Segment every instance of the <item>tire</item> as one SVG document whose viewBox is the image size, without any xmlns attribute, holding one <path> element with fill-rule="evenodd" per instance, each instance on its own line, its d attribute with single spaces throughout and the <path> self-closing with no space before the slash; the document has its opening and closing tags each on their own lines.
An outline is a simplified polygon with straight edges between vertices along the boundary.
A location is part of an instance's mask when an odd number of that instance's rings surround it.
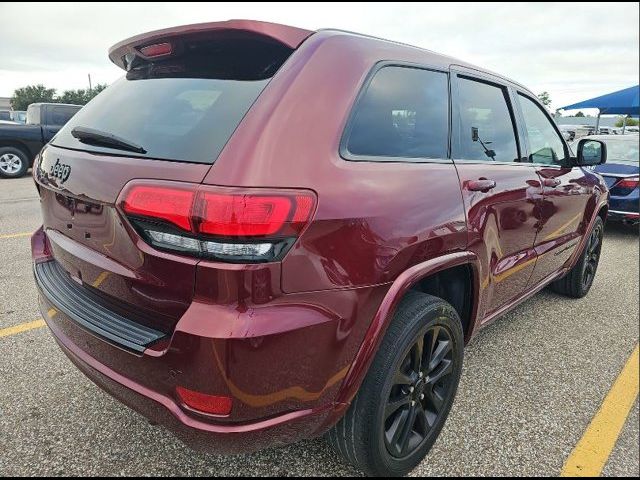
<svg viewBox="0 0 640 480">
<path fill-rule="evenodd" d="M 602 218 L 598 216 L 595 221 L 584 249 L 576 264 L 564 277 L 551 283 L 549 288 L 555 292 L 573 298 L 581 298 L 585 296 L 591 288 L 597 269 L 599 262 L 603 238 L 604 224 Z"/>
<path fill-rule="evenodd" d="M 454 308 L 442 299 L 418 292 L 409 292 L 401 302 L 359 391 L 344 416 L 326 435 L 328 442 L 336 452 L 357 469 L 371 476 L 403 476 L 415 468 L 424 458 L 436 440 L 446 420 L 456 394 L 462 368 L 464 340 L 460 318 Z M 428 366 L 415 367 L 418 357 L 417 340 L 423 338 L 424 349 L 420 362 L 434 357 L 433 370 Z M 414 422 L 406 422 L 414 414 Z M 402 435 L 403 429 L 409 435 Z M 421 378 L 418 371 L 424 372 Z M 399 432 L 397 440 L 394 433 Z"/>
<path fill-rule="evenodd" d="M 0 147 L 0 177 L 9 178 L 18 178 L 23 176 L 26 174 L 29 167 L 29 160 L 26 154 L 20 149 L 13 147 Z"/>
</svg>

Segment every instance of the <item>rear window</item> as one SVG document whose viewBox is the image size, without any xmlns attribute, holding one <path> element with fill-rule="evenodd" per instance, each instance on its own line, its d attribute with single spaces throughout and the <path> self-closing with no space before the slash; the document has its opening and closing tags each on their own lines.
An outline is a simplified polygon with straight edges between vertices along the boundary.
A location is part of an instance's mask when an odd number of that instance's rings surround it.
<svg viewBox="0 0 640 480">
<path fill-rule="evenodd" d="M 81 150 L 138 157 L 210 164 L 214 162 L 246 113 L 265 87 L 271 77 L 292 51 L 279 46 L 253 41 L 229 44 L 197 42 L 185 44 L 183 54 L 177 58 L 147 64 L 137 58 L 127 75 L 102 92 L 73 117 L 52 141 L 53 145 Z M 75 127 L 89 128 L 113 135 L 143 148 L 147 153 L 133 153 L 100 145 L 83 143 L 71 134 Z"/>
</svg>

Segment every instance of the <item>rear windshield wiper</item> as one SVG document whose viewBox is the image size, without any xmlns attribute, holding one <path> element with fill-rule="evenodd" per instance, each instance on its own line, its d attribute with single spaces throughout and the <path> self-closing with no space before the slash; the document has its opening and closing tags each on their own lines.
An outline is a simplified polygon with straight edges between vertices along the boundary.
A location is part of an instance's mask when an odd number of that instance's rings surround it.
<svg viewBox="0 0 640 480">
<path fill-rule="evenodd" d="M 71 135 L 83 143 L 123 150 L 144 154 L 148 152 L 144 148 L 134 143 L 110 133 L 86 127 L 76 127 L 71 130 Z"/>
</svg>

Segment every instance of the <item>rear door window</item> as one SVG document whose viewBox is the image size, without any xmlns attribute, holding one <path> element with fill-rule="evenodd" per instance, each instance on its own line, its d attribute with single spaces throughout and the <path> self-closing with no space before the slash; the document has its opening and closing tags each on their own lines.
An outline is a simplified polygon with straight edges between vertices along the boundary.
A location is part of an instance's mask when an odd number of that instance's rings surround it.
<svg viewBox="0 0 640 480">
<path fill-rule="evenodd" d="M 395 66 L 388 66 L 380 69 L 374 76 L 355 107 L 353 114 L 345 135 L 343 154 L 348 159 L 367 159 L 381 161 L 400 158 L 411 159 L 438 159 L 447 158 L 448 142 L 448 77 L 446 73 L 415 68 Z"/>
<path fill-rule="evenodd" d="M 459 159 L 480 161 L 513 162 L 519 160 L 514 121 L 509 106 L 507 88 L 462 77 L 458 77 L 458 101 L 455 107 L 458 137 L 454 150 L 454 157 Z"/>
</svg>

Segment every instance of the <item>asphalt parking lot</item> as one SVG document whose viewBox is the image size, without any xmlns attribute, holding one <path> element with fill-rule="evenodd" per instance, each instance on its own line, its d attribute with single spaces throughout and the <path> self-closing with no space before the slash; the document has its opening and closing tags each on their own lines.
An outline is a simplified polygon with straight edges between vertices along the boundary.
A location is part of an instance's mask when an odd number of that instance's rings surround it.
<svg viewBox="0 0 640 480">
<path fill-rule="evenodd" d="M 631 229 L 608 225 L 598 274 L 590 294 L 582 300 L 569 300 L 545 290 L 481 332 L 469 345 L 465 354 L 465 366 L 459 392 L 448 422 L 430 454 L 413 474 L 418 476 L 445 475 L 557 475 L 576 446 L 638 343 L 639 249 L 638 234 Z M 32 179 L 28 177 L 16 180 L 0 180 L 0 333 L 0 389 L 0 476 L 53 475 L 351 475 L 358 474 L 339 462 L 322 439 L 244 456 L 225 457 L 193 453 L 170 434 L 118 403 L 91 383 L 67 360 L 41 323 L 30 324 L 40 319 L 31 269 L 29 235 L 40 223 L 39 205 Z M 637 398 L 602 473 L 608 476 L 639 476 L 639 433 L 638 402 Z"/>
</svg>

